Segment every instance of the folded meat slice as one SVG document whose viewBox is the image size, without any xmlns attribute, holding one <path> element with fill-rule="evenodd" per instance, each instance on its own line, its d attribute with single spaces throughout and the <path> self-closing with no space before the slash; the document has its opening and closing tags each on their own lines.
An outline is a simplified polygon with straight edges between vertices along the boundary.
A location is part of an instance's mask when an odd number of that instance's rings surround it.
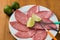
<svg viewBox="0 0 60 40">
<path fill-rule="evenodd" d="M 12 21 L 14 22 L 10 22 L 11 26 L 17 30 L 22 31 L 29 31 L 29 28 L 22 24 L 16 21 Z"/>
<path fill-rule="evenodd" d="M 38 6 L 35 5 L 35 6 L 32 7 L 27 11 L 27 16 L 22 12 L 20 10 L 17 10 L 15 11 L 15 18 L 16 18 L 16 20 L 23 24 L 26 25 L 26 23 L 29 17 L 32 15 L 32 13 L 37 13 L 38 12 Z M 27 16 L 29 16 L 27 17 Z"/>
<path fill-rule="evenodd" d="M 32 37 L 33 39 L 34 40 L 45 40 L 45 39 L 47 35 L 46 31 L 44 30 L 37 30 L 36 34 Z"/>
<path fill-rule="evenodd" d="M 41 18 L 50 18 L 51 17 L 53 13 L 50 11 L 40 11 L 35 15 L 37 15 Z"/>
<path fill-rule="evenodd" d="M 38 12 L 38 6 L 36 5 L 34 6 L 32 6 L 27 12 L 27 16 L 30 17 L 31 17 L 32 14 L 34 13 L 34 14 Z"/>
<path fill-rule="evenodd" d="M 34 6 L 30 8 L 27 12 L 27 16 L 30 17 L 31 17 L 31 16 L 33 13 L 37 15 L 42 18 L 50 18 L 51 17 L 53 13 L 50 11 L 39 11 L 39 10 L 38 6 Z"/>
<path fill-rule="evenodd" d="M 27 19 L 28 19 L 26 15 L 27 14 L 25 14 L 19 10 L 16 10 L 15 12 L 15 16 L 16 20 L 25 25 L 26 25 Z"/>
<path fill-rule="evenodd" d="M 57 26 L 54 24 L 42 24 L 46 26 L 44 26 L 45 28 L 50 30 L 51 29 L 57 29 Z M 43 18 L 45 19 L 42 19 L 41 23 L 44 23 L 42 22 L 49 23 L 54 23 L 49 19 Z M 34 27 L 32 28 L 39 29 L 43 29 L 40 24 L 40 23 L 36 23 Z"/>
<path fill-rule="evenodd" d="M 43 18 L 45 19 L 42 19 L 43 22 L 48 23 L 52 23 L 54 24 L 46 24 L 48 28 L 49 28 L 52 29 L 50 28 L 56 29 L 57 29 L 57 28 L 56 24 L 53 23 L 54 22 L 49 19 Z"/>
<path fill-rule="evenodd" d="M 38 23 L 37 22 L 33 28 L 35 29 L 39 29 L 43 30 L 45 28 L 41 28 L 43 27 Z M 44 26 L 44 27 L 49 30 L 52 29 L 47 25 Z"/>
<path fill-rule="evenodd" d="M 19 31 L 14 35 L 20 38 L 30 38 L 34 35 L 36 31 L 34 30 L 30 30 L 26 32 Z"/>
<path fill-rule="evenodd" d="M 39 23 L 35 23 L 34 27 L 32 28 L 37 29 L 43 29 Z"/>
</svg>

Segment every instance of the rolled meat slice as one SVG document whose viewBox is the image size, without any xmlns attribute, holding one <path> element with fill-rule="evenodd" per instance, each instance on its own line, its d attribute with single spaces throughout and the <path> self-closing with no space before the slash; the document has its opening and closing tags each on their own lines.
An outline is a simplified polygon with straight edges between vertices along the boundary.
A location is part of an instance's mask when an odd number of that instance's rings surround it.
<svg viewBox="0 0 60 40">
<path fill-rule="evenodd" d="M 30 30 L 27 32 L 18 31 L 15 35 L 16 36 L 20 38 L 30 38 L 34 35 L 36 31 L 34 30 Z"/>
<path fill-rule="evenodd" d="M 57 28 L 56 24 L 53 23 L 54 22 L 49 19 L 45 18 L 41 20 L 46 23 L 52 23 L 54 24 L 46 24 L 47 26 L 46 27 L 50 29 L 53 28 L 53 29 L 57 29 Z"/>
<path fill-rule="evenodd" d="M 46 31 L 44 30 L 37 30 L 36 34 L 32 37 L 33 39 L 34 40 L 45 40 L 45 39 L 47 35 Z"/>
<path fill-rule="evenodd" d="M 32 14 L 34 13 L 34 14 L 38 12 L 38 6 L 36 5 L 34 6 L 32 6 L 27 12 L 28 19 L 30 17 L 31 17 Z"/>
<path fill-rule="evenodd" d="M 40 17 L 41 18 L 50 18 L 51 17 L 53 13 L 50 11 L 39 11 L 36 15 Z"/>
<path fill-rule="evenodd" d="M 57 26 L 54 24 L 43 24 L 43 22 L 46 23 L 54 23 L 49 19 L 44 18 L 44 20 L 43 18 L 41 22 L 44 26 L 45 25 L 44 27 L 49 30 L 53 29 L 57 29 Z M 38 29 L 43 29 L 40 24 L 40 23 L 36 23 L 33 28 Z"/>
<path fill-rule="evenodd" d="M 43 30 L 45 28 L 41 28 L 43 27 L 39 24 L 41 23 L 36 23 L 33 28 L 37 30 L 38 29 Z M 44 26 L 44 27 L 49 30 L 52 29 L 47 25 Z"/>
<path fill-rule="evenodd" d="M 37 29 L 43 29 L 39 23 L 35 23 L 34 27 L 32 28 Z"/>
<path fill-rule="evenodd" d="M 53 13 L 50 11 L 39 11 L 39 10 L 38 6 L 34 6 L 30 8 L 27 12 L 27 16 L 30 17 L 31 17 L 31 16 L 33 13 L 37 15 L 42 18 L 50 18 L 51 17 Z"/>
<path fill-rule="evenodd" d="M 37 13 L 38 11 L 38 6 L 34 5 L 36 6 L 31 7 L 27 12 L 27 15 L 20 11 L 21 10 L 16 10 L 15 12 L 15 16 L 16 20 L 25 25 L 26 25 L 28 18 L 32 16 L 31 15 L 34 13 Z M 28 16 L 28 17 L 27 18 L 27 16 Z"/>
<path fill-rule="evenodd" d="M 11 26 L 15 29 L 21 31 L 29 31 L 29 28 L 22 24 L 16 21 L 12 21 L 14 22 L 10 22 Z"/>
<path fill-rule="evenodd" d="M 26 23 L 28 19 L 26 15 L 27 14 L 25 14 L 19 10 L 16 10 L 15 13 L 15 17 L 17 21 L 25 25 L 26 25 Z"/>
</svg>

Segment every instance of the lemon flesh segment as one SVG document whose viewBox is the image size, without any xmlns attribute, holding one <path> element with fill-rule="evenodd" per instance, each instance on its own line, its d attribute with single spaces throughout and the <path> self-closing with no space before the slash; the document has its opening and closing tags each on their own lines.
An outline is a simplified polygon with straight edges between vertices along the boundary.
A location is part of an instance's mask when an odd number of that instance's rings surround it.
<svg viewBox="0 0 60 40">
<path fill-rule="evenodd" d="M 35 23 L 32 17 L 30 17 L 27 22 L 27 27 L 33 27 Z"/>
<path fill-rule="evenodd" d="M 33 17 L 34 21 L 38 22 L 41 21 L 41 18 L 38 16 L 34 14 L 32 14 L 32 19 Z"/>
</svg>

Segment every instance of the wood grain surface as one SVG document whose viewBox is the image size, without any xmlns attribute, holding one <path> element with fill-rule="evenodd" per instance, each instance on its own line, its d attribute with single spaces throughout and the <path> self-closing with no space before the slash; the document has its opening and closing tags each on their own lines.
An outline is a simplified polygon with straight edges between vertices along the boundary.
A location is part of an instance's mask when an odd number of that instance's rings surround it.
<svg viewBox="0 0 60 40">
<path fill-rule="evenodd" d="M 11 5 L 13 1 L 14 3 L 15 1 L 19 3 L 21 7 L 27 5 L 32 5 L 32 4 L 36 5 L 40 5 L 44 6 L 48 8 L 55 13 L 59 21 L 60 21 L 60 0 L 0 0 L 0 40 L 15 40 L 15 38 L 10 34 L 9 30 L 8 26 L 9 28 L 8 24 L 9 18 L 3 11 L 4 7 L 7 5 Z M 58 33 L 56 37 L 58 40 L 60 40 L 60 34 Z"/>
</svg>

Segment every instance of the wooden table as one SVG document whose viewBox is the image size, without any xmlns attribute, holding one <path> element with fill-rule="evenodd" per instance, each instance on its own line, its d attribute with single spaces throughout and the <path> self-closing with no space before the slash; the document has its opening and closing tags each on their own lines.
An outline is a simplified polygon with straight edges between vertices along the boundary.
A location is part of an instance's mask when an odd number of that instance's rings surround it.
<svg viewBox="0 0 60 40">
<path fill-rule="evenodd" d="M 27 5 L 35 4 L 36 5 L 41 5 L 46 7 L 53 11 L 56 15 L 59 21 L 60 21 L 60 0 L 0 0 L 0 40 L 15 40 L 15 38 L 9 33 L 9 29 L 8 26 L 9 28 L 8 24 L 9 18 L 3 11 L 4 7 L 7 5 L 11 5 L 13 3 L 11 2 L 17 1 L 20 5 L 21 7 Z M 60 34 L 57 34 L 56 38 L 59 40 L 60 38 L 59 39 L 60 35 Z"/>
</svg>

